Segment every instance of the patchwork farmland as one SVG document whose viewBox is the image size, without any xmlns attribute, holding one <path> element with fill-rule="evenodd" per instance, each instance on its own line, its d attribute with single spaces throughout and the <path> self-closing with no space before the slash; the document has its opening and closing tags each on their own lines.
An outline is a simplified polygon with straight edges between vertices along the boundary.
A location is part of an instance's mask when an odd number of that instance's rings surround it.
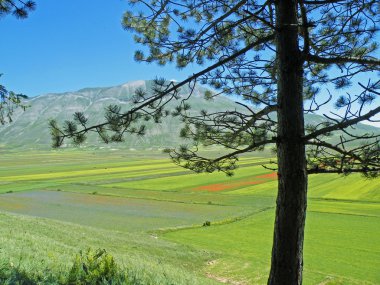
<svg viewBox="0 0 380 285">
<path fill-rule="evenodd" d="M 276 173 L 263 167 L 271 159 L 259 153 L 254 156 L 247 156 L 240 159 L 239 168 L 232 177 L 227 177 L 224 173 L 196 174 L 175 165 L 160 153 L 108 151 L 63 151 L 54 152 L 0 153 L 0 242 L 1 262 L 15 264 L 34 272 L 48 268 L 57 271 L 63 270 L 69 266 L 73 256 L 80 250 L 88 248 L 104 248 L 126 267 L 132 268 L 154 284 L 265 284 L 268 276 L 272 239 L 277 178 Z M 380 284 L 380 277 L 380 180 L 366 180 L 355 174 L 345 177 L 326 175 L 310 175 L 309 194 L 305 246 L 305 284 Z"/>
</svg>

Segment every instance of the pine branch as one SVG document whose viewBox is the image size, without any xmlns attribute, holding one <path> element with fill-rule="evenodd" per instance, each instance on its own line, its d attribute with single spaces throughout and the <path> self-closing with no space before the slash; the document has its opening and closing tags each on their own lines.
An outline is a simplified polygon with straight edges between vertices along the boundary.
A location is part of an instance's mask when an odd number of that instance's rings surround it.
<svg viewBox="0 0 380 285">
<path fill-rule="evenodd" d="M 343 57 L 345 56 L 339 57 L 328 57 L 330 58 L 322 57 L 310 54 L 305 55 L 305 61 L 310 61 L 316 63 L 325 64 L 329 64 L 350 63 L 355 63 L 365 65 L 375 66 L 380 66 L 380 60 L 376 58 L 370 58 L 350 57 Z"/>
<path fill-rule="evenodd" d="M 244 126 L 234 132 L 234 135 L 235 137 L 241 133 L 249 129 L 252 125 L 255 122 L 264 116 L 267 115 L 272 112 L 276 111 L 278 107 L 277 105 L 270 105 L 268 106 L 256 113 L 252 115 L 252 118 L 247 122 L 246 122 Z"/>
<path fill-rule="evenodd" d="M 330 132 L 338 130 L 343 129 L 356 124 L 362 121 L 367 120 L 379 113 L 380 113 L 380 106 L 376 108 L 363 115 L 353 119 L 348 120 L 344 120 L 336 124 L 323 128 L 322 128 L 303 137 L 303 141 L 307 142 L 321 135 L 323 135 Z"/>
<path fill-rule="evenodd" d="M 319 0 L 313 1 L 312 0 L 310 1 L 307 0 L 302 2 L 305 4 L 310 5 L 321 5 L 337 3 L 342 3 L 347 1 L 345 0 L 333 0 L 317 1 Z"/>
<path fill-rule="evenodd" d="M 239 154 L 241 154 L 258 148 L 265 145 L 278 142 L 277 141 L 276 138 L 272 138 L 272 139 L 262 141 L 257 143 L 253 143 L 245 148 L 237 150 L 237 151 L 230 153 L 212 160 L 212 162 L 218 162 L 222 160 L 230 158 Z"/>
<path fill-rule="evenodd" d="M 380 173 L 380 167 L 364 167 L 362 168 L 357 168 L 349 169 L 351 168 L 335 169 L 322 169 L 316 168 L 307 170 L 307 173 L 310 174 L 319 174 L 323 173 L 328 174 L 342 174 L 359 173 L 366 174 L 370 173 L 372 174 L 376 173 Z"/>
<path fill-rule="evenodd" d="M 225 19 L 232 14 L 238 11 L 239 8 L 246 4 L 247 0 L 241 0 L 243 1 L 239 1 L 235 6 L 228 10 L 228 12 L 216 19 L 205 29 L 200 32 L 196 39 L 192 40 L 192 42 L 196 42 L 204 35 L 210 30 L 212 29 L 219 23 Z"/>
<path fill-rule="evenodd" d="M 169 2 L 169 0 L 165 0 L 165 1 L 162 5 L 160 9 L 156 12 L 155 13 L 154 17 L 149 21 L 151 25 L 153 23 L 154 23 L 158 16 L 164 11 L 166 7 Z"/>
<path fill-rule="evenodd" d="M 199 72 L 194 74 L 185 80 L 184 80 L 179 83 L 174 85 L 166 90 L 160 94 L 131 109 L 125 113 L 119 116 L 122 119 L 127 118 L 146 107 L 160 100 L 172 92 L 176 91 L 181 87 L 185 85 L 219 67 L 229 62 L 251 50 L 253 48 L 274 39 L 276 35 L 272 34 L 261 38 L 235 53 L 227 57 L 225 57 L 221 60 L 205 69 Z M 97 129 L 102 128 L 110 124 L 109 122 L 102 123 L 90 126 L 78 131 L 71 134 L 66 134 L 61 137 L 66 138 L 71 137 Z"/>
<path fill-rule="evenodd" d="M 348 151 L 335 145 L 322 141 L 310 141 L 305 144 L 310 145 L 324 147 L 332 150 L 342 155 L 353 158 L 361 163 L 365 163 L 370 166 L 376 167 L 380 167 L 380 165 L 377 163 L 371 163 L 371 162 L 367 164 L 362 158 L 353 152 L 353 150 Z M 366 146 L 361 146 L 360 149 L 362 149 Z"/>
</svg>

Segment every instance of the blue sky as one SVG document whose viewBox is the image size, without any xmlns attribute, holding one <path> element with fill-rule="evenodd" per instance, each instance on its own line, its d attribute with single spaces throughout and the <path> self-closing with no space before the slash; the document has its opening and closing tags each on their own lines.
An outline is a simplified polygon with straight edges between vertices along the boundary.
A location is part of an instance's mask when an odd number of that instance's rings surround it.
<svg viewBox="0 0 380 285">
<path fill-rule="evenodd" d="M 191 67 L 180 71 L 172 66 L 160 67 L 154 64 L 136 63 L 133 59 L 134 51 L 139 48 L 132 39 L 132 34 L 124 30 L 121 25 L 121 19 L 124 12 L 130 8 L 125 0 L 67 0 L 63 1 L 53 0 L 36 0 L 37 8 L 26 20 L 18 20 L 9 15 L 0 19 L 0 32 L 1 36 L 0 55 L 0 73 L 4 74 L 0 80 L 0 84 L 4 85 L 10 90 L 32 96 L 53 92 L 74 91 L 85 87 L 112 86 L 139 79 L 152 79 L 159 75 L 169 79 L 183 79 L 196 69 Z"/>
<path fill-rule="evenodd" d="M 124 30 L 121 25 L 122 14 L 130 8 L 126 0 L 37 0 L 37 9 L 24 20 L 18 20 L 9 15 L 0 19 L 0 32 L 1 36 L 0 55 L 0 73 L 5 73 L 0 79 L 0 84 L 5 86 L 10 90 L 31 96 L 77 90 L 86 87 L 94 87 L 113 86 L 136 80 L 156 78 L 156 76 L 179 80 L 185 79 L 188 75 L 200 69 L 195 65 L 182 70 L 169 65 L 161 67 L 154 64 L 136 63 L 133 58 L 134 51 L 140 47 L 134 43 L 132 34 Z M 323 111 L 328 111 L 330 107 L 324 107 Z M 374 125 L 380 126 L 380 122 Z"/>
</svg>

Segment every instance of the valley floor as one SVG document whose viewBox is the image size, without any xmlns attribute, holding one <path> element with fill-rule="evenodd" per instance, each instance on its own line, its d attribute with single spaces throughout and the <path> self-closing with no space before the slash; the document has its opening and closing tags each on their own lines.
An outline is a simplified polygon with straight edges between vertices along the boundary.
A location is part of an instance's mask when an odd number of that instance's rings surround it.
<svg viewBox="0 0 380 285">
<path fill-rule="evenodd" d="M 57 272 L 70 266 L 73 257 L 78 251 L 89 247 L 107 249 L 124 267 L 133 268 L 153 284 L 167 284 L 165 280 L 171 280 L 172 284 L 265 284 L 269 270 L 276 190 L 276 175 L 261 166 L 270 161 L 269 157 L 251 156 L 241 157 L 239 168 L 232 178 L 222 173 L 206 174 L 196 174 L 174 165 L 160 153 L 143 153 L 127 151 L 95 151 L 63 150 L 47 152 L 1 152 L 0 160 L 0 262 L 19 266 L 34 272 L 48 268 Z M 342 177 L 335 175 L 311 175 L 309 179 L 309 197 L 306 227 L 304 284 L 380 284 L 380 184 L 380 180 L 366 180 L 357 175 Z"/>
</svg>

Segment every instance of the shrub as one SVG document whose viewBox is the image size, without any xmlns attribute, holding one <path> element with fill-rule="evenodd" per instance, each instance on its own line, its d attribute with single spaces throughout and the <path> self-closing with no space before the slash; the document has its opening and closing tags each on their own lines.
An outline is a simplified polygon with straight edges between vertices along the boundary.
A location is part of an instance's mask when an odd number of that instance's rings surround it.
<svg viewBox="0 0 380 285">
<path fill-rule="evenodd" d="M 95 251 L 89 249 L 85 252 L 81 251 L 75 258 L 74 263 L 68 274 L 66 285 L 86 285 L 125 284 L 127 283 L 125 274 L 122 274 L 115 261 L 113 257 L 104 250 L 99 249 Z"/>
<path fill-rule="evenodd" d="M 0 280 L 1 284 L 8 284 L 29 285 L 33 285 L 37 284 L 35 280 L 33 280 L 31 276 L 29 276 L 27 272 L 20 268 L 11 266 L 12 267 L 8 268 L 2 267 L 0 270 Z"/>
<path fill-rule="evenodd" d="M 53 274 L 52 275 L 48 269 L 44 272 L 32 272 L 24 268 L 19 265 L 14 267 L 13 264 L 8 264 L 2 263 L 0 266 L 0 285 L 38 285 L 43 284 L 56 285 L 54 284 L 60 285 L 65 283 L 60 282 L 59 277 Z"/>
<path fill-rule="evenodd" d="M 186 274 L 182 270 L 174 271 L 172 267 L 167 268 L 155 263 L 146 263 L 139 260 L 124 268 L 119 267 L 112 256 L 104 250 L 96 250 L 88 249 L 78 253 L 74 258 L 73 263 L 69 270 L 65 267 L 52 269 L 47 267 L 41 268 L 36 267 L 34 263 L 14 266 L 10 261 L 0 260 L 0 285 L 180 285 L 209 284 L 209 282 L 199 282 L 195 276 Z"/>
</svg>

